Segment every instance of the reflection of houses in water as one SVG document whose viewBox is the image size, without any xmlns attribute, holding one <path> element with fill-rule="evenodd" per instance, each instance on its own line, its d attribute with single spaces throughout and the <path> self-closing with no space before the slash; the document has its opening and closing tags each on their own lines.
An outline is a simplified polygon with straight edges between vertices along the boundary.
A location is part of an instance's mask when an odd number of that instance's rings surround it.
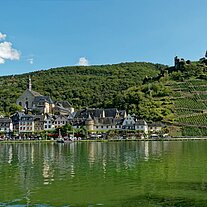
<svg viewBox="0 0 207 207">
<path fill-rule="evenodd" d="M 92 166 L 95 162 L 96 157 L 95 152 L 96 146 L 92 143 L 88 143 L 88 161 L 90 166 Z"/>
<path fill-rule="evenodd" d="M 49 160 L 44 159 L 43 166 L 43 170 L 42 174 L 44 179 L 43 183 L 46 185 L 49 184 L 51 184 L 52 181 L 54 181 L 54 170 L 50 165 L 50 164 Z"/>
<path fill-rule="evenodd" d="M 70 175 L 73 179 L 75 176 L 75 165 L 74 167 L 75 163 L 74 165 L 75 161 L 75 153 L 76 149 L 74 148 L 76 148 L 78 143 L 74 142 L 72 144 L 71 142 L 69 146 L 70 148 L 69 147 L 71 157 L 70 160 L 69 167 L 70 171 Z"/>
<path fill-rule="evenodd" d="M 149 142 L 147 141 L 145 142 L 144 143 L 144 159 L 147 161 L 149 158 Z"/>
<path fill-rule="evenodd" d="M 51 183 L 54 179 L 54 170 L 52 166 L 54 161 L 54 146 L 52 145 L 46 145 L 44 146 L 43 157 L 44 158 L 43 162 L 42 175 L 44 179 L 43 183 L 46 185 Z"/>
<path fill-rule="evenodd" d="M 9 145 L 8 148 L 9 148 L 8 151 L 8 163 L 11 164 L 12 163 L 13 153 L 12 145 Z"/>
<path fill-rule="evenodd" d="M 165 141 L 167 142 L 151 141 L 144 141 L 146 142 L 142 142 L 140 146 L 140 151 L 146 161 L 150 158 L 148 157 L 157 156 L 161 156 L 164 152 L 169 150 L 169 142 Z"/>
</svg>

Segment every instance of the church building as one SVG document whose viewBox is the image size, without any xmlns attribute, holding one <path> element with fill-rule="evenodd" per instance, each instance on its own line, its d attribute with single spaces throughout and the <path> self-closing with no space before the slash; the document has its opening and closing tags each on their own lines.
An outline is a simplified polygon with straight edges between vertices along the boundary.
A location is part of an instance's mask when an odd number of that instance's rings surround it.
<svg viewBox="0 0 207 207">
<path fill-rule="evenodd" d="M 16 104 L 21 106 L 26 112 L 31 111 L 35 111 L 41 114 L 45 114 L 46 113 L 51 114 L 54 107 L 55 106 L 53 102 L 49 96 L 44 96 L 39 93 L 32 90 L 32 86 L 31 79 L 29 76 L 29 81 L 27 89 L 23 92 L 21 96 L 17 99 Z"/>
</svg>

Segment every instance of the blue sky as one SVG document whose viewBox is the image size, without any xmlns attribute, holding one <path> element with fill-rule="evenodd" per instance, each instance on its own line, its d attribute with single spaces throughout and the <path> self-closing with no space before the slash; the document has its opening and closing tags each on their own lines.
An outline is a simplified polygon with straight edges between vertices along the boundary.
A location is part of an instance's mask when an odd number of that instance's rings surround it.
<svg viewBox="0 0 207 207">
<path fill-rule="evenodd" d="M 144 61 L 172 65 L 174 56 L 177 55 L 186 59 L 196 60 L 203 56 L 207 48 L 207 29 L 206 25 L 207 15 L 207 0 L 0 0 L 0 75 L 17 74 L 63 66 L 82 65 L 110 64 L 124 62 Z"/>
</svg>

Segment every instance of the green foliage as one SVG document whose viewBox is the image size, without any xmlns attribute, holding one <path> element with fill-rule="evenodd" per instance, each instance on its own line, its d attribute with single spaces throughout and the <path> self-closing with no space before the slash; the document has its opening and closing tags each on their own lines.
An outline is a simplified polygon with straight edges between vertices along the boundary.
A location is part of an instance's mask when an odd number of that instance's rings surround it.
<svg viewBox="0 0 207 207">
<path fill-rule="evenodd" d="M 72 67 L 65 67 L 39 71 L 28 74 L 0 77 L 0 114 L 9 115 L 20 109 L 15 104 L 16 100 L 26 88 L 29 75 L 32 77 L 32 88 L 43 95 L 49 95 L 54 101 L 59 100 L 64 100 L 68 101 L 77 109 L 85 107 L 101 108 L 116 107 L 119 109 L 126 109 L 128 113 L 137 115 L 139 118 L 143 118 L 149 121 L 154 121 L 175 122 L 179 124 L 185 123 L 188 128 L 188 124 L 200 126 L 204 123 L 206 124 L 206 120 L 205 116 L 207 108 L 207 77 L 207 66 L 206 59 L 202 61 L 194 62 L 187 61 L 180 68 L 176 69 L 172 67 L 167 68 L 163 65 L 147 63 L 124 63 L 112 65 L 106 65 L 82 67 L 78 66 Z M 182 131 L 185 135 L 193 133 L 183 127 Z M 146 81 L 146 84 L 142 84 L 146 76 L 150 77 L 150 81 Z M 71 131 L 68 125 L 63 131 Z M 87 133 L 85 129 L 81 129 L 83 134 Z M 202 127 L 198 129 L 205 134 Z M 170 74 L 165 74 L 167 70 Z M 161 71 L 163 72 L 161 77 Z"/>
<path fill-rule="evenodd" d="M 132 87 L 125 91 L 123 94 L 118 93 L 114 100 L 113 105 L 114 106 L 121 109 L 125 109 L 129 112 L 128 113 L 137 115 L 140 118 L 146 119 L 148 121 L 172 121 L 173 119 L 173 113 L 172 115 L 173 109 L 172 103 L 168 98 L 171 93 L 171 92 L 170 88 L 165 86 L 161 83 L 155 82 L 156 83 L 151 83 L 136 87 Z"/>
<path fill-rule="evenodd" d="M 64 125 L 61 129 L 61 133 L 63 134 L 67 134 L 73 132 L 74 129 L 73 129 L 72 125 L 71 125 L 67 123 L 67 124 Z"/>
<path fill-rule="evenodd" d="M 29 75 L 32 77 L 32 89 L 44 95 L 50 95 L 53 100 L 66 100 L 72 103 L 75 108 L 92 107 L 103 107 L 112 106 L 113 100 L 118 94 L 130 87 L 140 85 L 146 75 L 151 76 L 158 75 L 160 68 L 165 67 L 161 65 L 148 63 L 135 63 L 124 63 L 113 65 L 90 66 L 86 67 L 74 66 L 76 67 L 65 67 L 39 71 L 26 74 L 10 76 L 0 77 L 0 95 L 1 99 L 0 106 L 0 112 L 11 114 L 10 108 L 12 103 L 16 103 L 16 100 L 25 89 L 26 89 Z"/>
<path fill-rule="evenodd" d="M 199 136 L 207 136 L 207 128 L 201 128 L 194 126 L 196 127 L 183 126 L 182 129 L 182 135 L 185 136 L 196 136 L 194 137 Z"/>
</svg>

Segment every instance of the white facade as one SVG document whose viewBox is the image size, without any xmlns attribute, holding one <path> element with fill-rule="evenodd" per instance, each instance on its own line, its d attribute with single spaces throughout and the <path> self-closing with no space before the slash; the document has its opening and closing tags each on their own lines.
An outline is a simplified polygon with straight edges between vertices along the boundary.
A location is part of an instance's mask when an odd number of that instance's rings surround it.
<svg viewBox="0 0 207 207">
<path fill-rule="evenodd" d="M 30 132 L 30 133 L 34 132 L 34 121 L 32 117 L 22 117 L 19 122 L 19 133 L 24 133 L 28 132 L 26 133 Z"/>
<path fill-rule="evenodd" d="M 45 117 L 44 122 L 44 130 L 46 131 L 55 129 L 55 127 L 53 119 L 50 117 Z"/>
<path fill-rule="evenodd" d="M 135 121 L 133 117 L 129 114 L 128 116 L 127 114 L 127 116 L 124 120 L 122 125 L 125 126 L 129 126 L 130 124 L 130 126 L 135 124 Z"/>
<path fill-rule="evenodd" d="M 13 124 L 11 120 L 11 119 L 0 118 L 0 131 L 5 133 L 9 133 L 13 131 Z"/>
<path fill-rule="evenodd" d="M 146 123 L 144 126 L 143 124 L 135 125 L 135 130 L 140 131 L 142 131 L 146 134 L 148 134 L 148 126 L 146 122 L 144 121 Z"/>
<path fill-rule="evenodd" d="M 113 125 L 94 125 L 93 129 L 94 127 L 94 130 L 111 130 L 120 129 L 123 127 L 120 125 L 115 125 L 117 126 Z"/>
<path fill-rule="evenodd" d="M 54 127 L 57 128 L 61 127 L 67 124 L 68 122 L 68 121 L 67 117 L 66 117 L 62 115 L 58 116 L 54 121 Z"/>
</svg>

